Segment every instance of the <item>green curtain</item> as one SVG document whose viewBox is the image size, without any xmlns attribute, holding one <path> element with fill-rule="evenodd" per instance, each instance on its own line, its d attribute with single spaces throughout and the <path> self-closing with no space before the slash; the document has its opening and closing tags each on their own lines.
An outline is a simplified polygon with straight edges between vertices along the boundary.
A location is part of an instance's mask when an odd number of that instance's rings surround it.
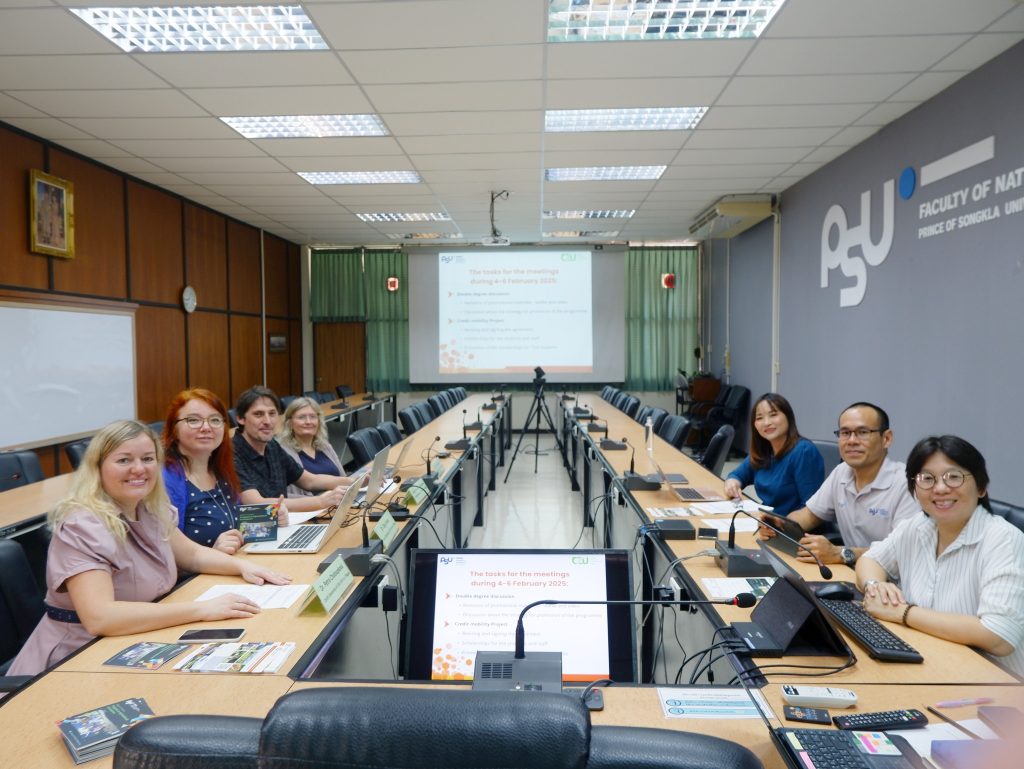
<svg viewBox="0 0 1024 769">
<path fill-rule="evenodd" d="M 626 389 L 648 391 L 673 390 L 677 368 L 686 369 L 698 340 L 697 317 L 697 274 L 698 252 L 697 248 L 630 248 L 626 256 L 627 286 L 626 323 Z M 675 289 L 662 288 L 662 274 L 675 274 Z"/>
<path fill-rule="evenodd" d="M 314 322 L 338 322 L 363 321 L 366 317 L 366 308 L 362 269 L 362 249 L 334 250 L 312 250 L 311 259 L 311 280 L 310 319 Z"/>
<path fill-rule="evenodd" d="M 390 250 L 366 250 L 365 255 L 366 333 L 367 349 L 367 387 L 375 391 L 405 391 L 409 389 L 408 261 L 406 253 Z M 387 277 L 398 277 L 400 290 L 394 292 L 386 291 Z"/>
</svg>

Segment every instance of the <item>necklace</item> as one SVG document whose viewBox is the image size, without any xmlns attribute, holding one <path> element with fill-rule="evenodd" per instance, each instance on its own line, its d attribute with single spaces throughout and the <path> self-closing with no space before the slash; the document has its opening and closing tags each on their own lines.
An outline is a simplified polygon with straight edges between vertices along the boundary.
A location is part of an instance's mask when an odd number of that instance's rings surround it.
<svg viewBox="0 0 1024 769">
<path fill-rule="evenodd" d="M 207 495 L 219 511 L 223 513 L 231 528 L 237 528 L 237 524 L 233 511 L 233 507 L 227 498 L 224 492 L 220 481 L 211 472 L 210 474 L 214 479 L 214 484 L 212 488 L 205 490 L 199 487 L 193 474 L 190 472 L 185 474 L 187 479 L 201 494 Z"/>
</svg>

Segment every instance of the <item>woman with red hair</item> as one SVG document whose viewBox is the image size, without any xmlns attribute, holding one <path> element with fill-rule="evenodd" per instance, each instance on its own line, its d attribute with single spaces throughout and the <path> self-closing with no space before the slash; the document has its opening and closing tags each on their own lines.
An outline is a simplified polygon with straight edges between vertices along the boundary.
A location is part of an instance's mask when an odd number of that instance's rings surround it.
<svg viewBox="0 0 1024 769">
<path fill-rule="evenodd" d="M 171 503 L 178 511 L 178 527 L 189 539 L 232 555 L 243 545 L 242 535 L 238 529 L 236 508 L 240 492 L 231 445 L 225 439 L 229 423 L 227 410 L 216 394 L 203 388 L 192 388 L 181 391 L 172 399 L 165 421 L 162 436 L 165 452 L 164 481 Z"/>
</svg>

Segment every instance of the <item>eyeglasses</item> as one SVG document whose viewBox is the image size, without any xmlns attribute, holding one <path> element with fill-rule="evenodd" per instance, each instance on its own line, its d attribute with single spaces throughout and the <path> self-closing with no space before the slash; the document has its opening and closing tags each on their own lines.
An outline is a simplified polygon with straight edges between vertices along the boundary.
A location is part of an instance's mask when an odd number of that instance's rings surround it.
<svg viewBox="0 0 1024 769">
<path fill-rule="evenodd" d="M 841 440 L 845 441 L 855 436 L 860 440 L 865 440 L 873 433 L 881 433 L 885 430 L 878 429 L 859 428 L 855 430 L 841 429 L 833 431 L 833 434 Z"/>
<path fill-rule="evenodd" d="M 318 415 L 314 414 L 305 414 L 303 415 L 296 415 L 292 417 L 294 420 L 302 422 L 315 422 L 319 420 Z"/>
<path fill-rule="evenodd" d="M 222 428 L 225 424 L 225 419 L 218 415 L 212 415 L 204 418 L 196 415 L 191 415 L 175 420 L 179 423 L 184 421 L 190 429 L 199 430 L 205 422 L 212 429 Z"/>
<path fill-rule="evenodd" d="M 966 477 L 972 475 L 970 472 L 959 470 L 949 470 L 942 474 L 941 479 L 945 486 L 952 489 L 961 487 L 964 484 Z M 933 488 L 939 479 L 929 473 L 920 473 L 915 476 L 916 486 L 925 490 Z"/>
</svg>

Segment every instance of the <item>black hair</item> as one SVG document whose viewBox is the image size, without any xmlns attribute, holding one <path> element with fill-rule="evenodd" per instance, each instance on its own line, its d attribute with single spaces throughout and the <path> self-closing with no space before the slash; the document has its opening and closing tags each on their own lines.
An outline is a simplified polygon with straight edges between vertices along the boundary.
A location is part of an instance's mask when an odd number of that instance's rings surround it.
<svg viewBox="0 0 1024 769">
<path fill-rule="evenodd" d="M 875 411 L 879 419 L 879 428 L 882 433 L 890 429 L 890 420 L 886 411 L 880 407 L 872 403 L 864 401 L 860 401 L 851 404 L 844 409 L 840 414 L 840 416 L 847 411 L 856 408 L 869 408 Z"/>
<path fill-rule="evenodd" d="M 238 397 L 235 407 L 237 418 L 244 418 L 248 410 L 261 398 L 266 398 L 272 401 L 279 413 L 283 410 L 281 402 L 275 392 L 264 386 L 256 385 L 247 389 Z"/>
<path fill-rule="evenodd" d="M 973 476 L 980 495 L 986 492 L 990 481 L 984 458 L 978 449 L 964 439 L 951 435 L 930 436 L 918 441 L 907 457 L 906 470 L 909 491 L 914 495 L 916 491 L 916 478 L 926 461 L 936 453 L 942 453 Z M 991 506 L 988 495 L 979 496 L 979 504 L 991 513 Z"/>
</svg>

